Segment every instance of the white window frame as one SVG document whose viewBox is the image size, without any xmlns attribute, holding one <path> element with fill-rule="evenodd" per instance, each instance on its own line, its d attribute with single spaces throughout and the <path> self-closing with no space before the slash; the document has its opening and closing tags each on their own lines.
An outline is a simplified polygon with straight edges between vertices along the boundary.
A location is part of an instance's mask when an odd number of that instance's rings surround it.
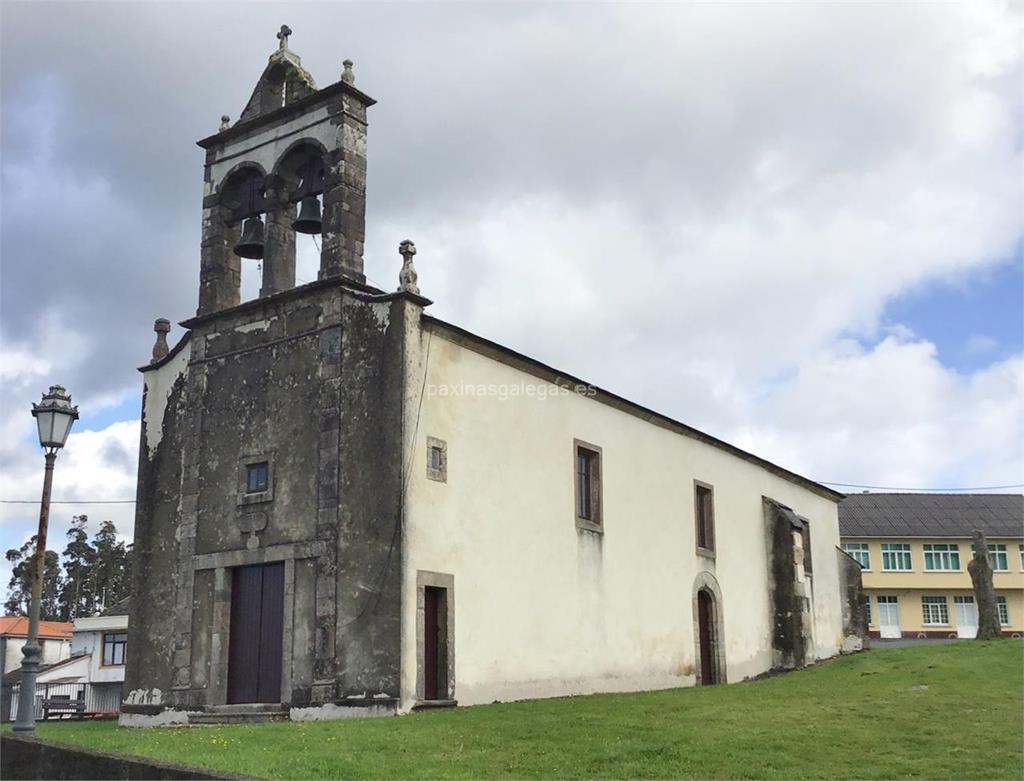
<svg viewBox="0 0 1024 781">
<path fill-rule="evenodd" d="M 926 595 L 921 597 L 923 620 L 923 626 L 950 626 L 949 608 L 947 596 Z M 943 620 L 934 621 L 932 617 L 936 617 Z M 933 614 L 932 609 L 936 612 Z"/>
<path fill-rule="evenodd" d="M 1019 544 L 1020 565 L 1021 571 L 1024 571 L 1024 543 Z"/>
<path fill-rule="evenodd" d="M 887 572 L 909 572 L 913 571 L 911 547 L 909 543 L 882 543 L 881 547 L 882 555 L 882 571 Z M 906 566 L 891 566 L 892 564 L 903 565 L 905 562 Z"/>
<path fill-rule="evenodd" d="M 865 594 L 863 602 L 866 613 L 866 619 L 869 626 L 874 624 L 873 617 L 873 612 L 871 602 L 871 598 L 869 594 Z"/>
<path fill-rule="evenodd" d="M 1009 626 L 1009 620 L 1008 601 L 1006 596 L 998 595 L 996 597 L 998 615 L 999 617 L 999 622 L 1001 626 Z"/>
<path fill-rule="evenodd" d="M 994 572 L 1009 572 L 1009 558 L 1006 544 L 994 543 L 990 543 L 988 547 L 989 560 Z M 998 566 L 1001 560 L 1002 566 Z"/>
<path fill-rule="evenodd" d="M 924 571 L 929 572 L 962 572 L 960 556 L 959 545 L 955 543 L 932 543 L 923 545 Z"/>
<path fill-rule="evenodd" d="M 856 560 L 864 571 L 870 571 L 870 549 L 868 543 L 841 543 L 842 550 Z"/>
</svg>

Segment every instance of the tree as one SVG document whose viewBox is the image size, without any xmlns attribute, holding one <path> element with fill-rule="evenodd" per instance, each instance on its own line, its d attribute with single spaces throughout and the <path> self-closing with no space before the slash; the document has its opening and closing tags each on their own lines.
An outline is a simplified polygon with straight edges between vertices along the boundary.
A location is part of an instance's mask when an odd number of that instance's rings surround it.
<svg viewBox="0 0 1024 781">
<path fill-rule="evenodd" d="M 97 612 L 98 604 L 95 567 L 97 559 L 95 548 L 90 544 L 86 530 L 88 519 L 87 515 L 74 516 L 67 532 L 68 542 L 63 554 L 64 577 L 60 587 L 60 611 L 62 620 L 71 621 L 78 617 L 89 616 Z"/>
<path fill-rule="evenodd" d="M 8 549 L 5 556 L 12 568 L 12 575 L 9 582 L 7 599 L 4 605 L 4 612 L 9 615 L 28 615 L 31 595 L 31 585 L 32 569 L 35 559 L 36 535 L 33 535 L 20 549 Z M 61 582 L 60 561 L 56 552 L 47 550 L 44 559 L 44 571 L 41 595 L 40 618 L 44 620 L 59 620 L 61 615 L 59 600 Z"/>
<path fill-rule="evenodd" d="M 993 582 L 993 572 L 989 557 L 987 540 L 985 534 L 976 529 L 973 533 L 974 543 L 974 553 L 968 569 L 972 582 L 979 618 L 976 639 L 992 639 L 1001 637 L 997 602 Z"/>
<path fill-rule="evenodd" d="M 95 558 L 94 589 L 98 602 L 97 607 L 101 610 L 128 596 L 130 592 L 130 551 L 128 546 L 118 540 L 116 526 L 110 521 L 103 521 L 93 539 Z"/>
</svg>

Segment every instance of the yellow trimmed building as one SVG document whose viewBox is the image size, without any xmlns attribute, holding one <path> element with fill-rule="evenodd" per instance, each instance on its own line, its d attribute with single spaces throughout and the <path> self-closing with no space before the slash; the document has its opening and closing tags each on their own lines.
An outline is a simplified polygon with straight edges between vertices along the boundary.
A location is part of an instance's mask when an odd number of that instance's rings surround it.
<svg viewBox="0 0 1024 781">
<path fill-rule="evenodd" d="M 978 624 L 978 614 L 967 566 L 973 555 L 972 531 L 979 528 L 987 537 L 1000 618 L 1004 634 L 1018 637 L 1024 635 L 1024 496 L 1004 494 L 927 494 L 865 493 L 848 496 L 839 506 L 841 548 L 862 566 L 871 635 L 885 639 L 931 637 L 975 637 Z"/>
</svg>

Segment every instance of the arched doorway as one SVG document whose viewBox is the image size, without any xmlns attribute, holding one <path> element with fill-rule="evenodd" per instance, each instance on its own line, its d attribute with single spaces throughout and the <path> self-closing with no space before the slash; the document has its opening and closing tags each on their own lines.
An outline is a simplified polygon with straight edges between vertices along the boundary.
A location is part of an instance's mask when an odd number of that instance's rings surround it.
<svg viewBox="0 0 1024 781">
<path fill-rule="evenodd" d="M 700 681 L 703 686 L 718 683 L 715 659 L 715 644 L 714 608 L 713 597 L 707 589 L 699 589 L 698 594 L 698 639 L 700 674 Z"/>
<path fill-rule="evenodd" d="M 720 587 L 713 574 L 707 570 L 699 572 L 695 579 L 692 596 L 692 609 L 695 662 L 694 666 L 697 685 L 711 685 L 727 682 L 723 625 L 723 604 Z"/>
</svg>

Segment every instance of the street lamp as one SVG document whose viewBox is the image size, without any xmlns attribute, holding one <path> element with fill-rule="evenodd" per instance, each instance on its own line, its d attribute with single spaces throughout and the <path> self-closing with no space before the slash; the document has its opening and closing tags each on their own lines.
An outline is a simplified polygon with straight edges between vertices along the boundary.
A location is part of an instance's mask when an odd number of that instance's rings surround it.
<svg viewBox="0 0 1024 781">
<path fill-rule="evenodd" d="M 45 469 L 34 565 L 31 575 L 31 599 L 29 613 L 29 624 L 27 641 L 22 650 L 23 657 L 17 716 L 13 729 L 20 732 L 31 732 L 35 730 L 35 687 L 40 665 L 41 649 L 38 640 L 38 633 L 50 498 L 53 470 L 57 451 L 64 446 L 73 423 L 78 417 L 77 407 L 71 406 L 71 398 L 62 386 L 54 385 L 43 395 L 41 403 L 33 406 L 32 413 L 37 422 L 40 444 L 45 450 Z"/>
</svg>

